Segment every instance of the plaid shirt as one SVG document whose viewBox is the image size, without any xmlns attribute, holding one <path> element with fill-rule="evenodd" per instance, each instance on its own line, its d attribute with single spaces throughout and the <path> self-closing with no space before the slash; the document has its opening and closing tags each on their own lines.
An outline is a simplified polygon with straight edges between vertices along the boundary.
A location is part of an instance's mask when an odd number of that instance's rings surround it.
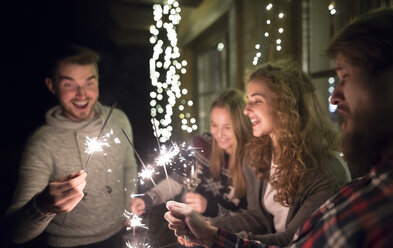
<svg viewBox="0 0 393 248">
<path fill-rule="evenodd" d="M 393 247 L 393 164 L 387 164 L 373 168 L 370 173 L 366 176 L 353 181 L 342 188 L 339 193 L 323 204 L 299 229 L 289 247 Z M 229 233 L 220 228 L 211 247 L 217 248 L 222 247 L 275 247 L 273 246 L 268 246 L 257 241 L 251 241 L 239 238 L 235 235 Z"/>
</svg>

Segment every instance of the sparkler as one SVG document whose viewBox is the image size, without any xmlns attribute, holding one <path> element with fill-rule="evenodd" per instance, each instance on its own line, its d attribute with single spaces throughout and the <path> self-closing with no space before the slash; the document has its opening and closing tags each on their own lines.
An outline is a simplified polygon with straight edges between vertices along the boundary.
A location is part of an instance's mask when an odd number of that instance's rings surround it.
<svg viewBox="0 0 393 248">
<path fill-rule="evenodd" d="M 149 178 L 153 184 L 158 193 L 159 195 L 160 193 L 155 182 L 152 177 L 152 175 L 154 172 L 154 171 L 150 166 L 148 167 L 145 165 L 142 159 L 136 149 L 133 143 L 123 129 L 121 129 L 127 140 L 133 149 L 138 159 L 142 165 L 143 166 L 143 170 L 138 174 L 143 178 Z M 165 201 L 162 202 L 166 203 Z"/>
<path fill-rule="evenodd" d="M 129 196 L 132 198 L 133 198 L 145 195 L 146 194 L 133 194 L 133 193 Z"/>
<path fill-rule="evenodd" d="M 133 231 L 133 238 L 135 235 L 135 228 L 138 227 L 139 227 L 147 229 L 149 228 L 145 226 L 146 225 L 142 223 L 142 218 L 133 213 L 131 213 L 126 210 L 125 210 L 123 214 L 126 218 L 129 225 L 130 226 L 126 228 L 127 230 L 132 229 Z"/>
<path fill-rule="evenodd" d="M 140 243 L 132 244 L 128 241 L 126 241 L 126 244 L 128 248 L 134 248 L 145 247 L 149 248 L 153 247 L 151 245 L 147 243 L 142 243 L 144 242 Z"/>
<path fill-rule="evenodd" d="M 156 158 L 156 162 L 157 166 L 161 166 L 165 169 L 164 170 L 166 177 L 166 179 L 173 201 L 174 197 L 172 192 L 172 188 L 169 182 L 168 175 L 166 167 L 167 164 L 171 164 L 173 160 L 173 159 L 180 151 L 179 147 L 178 147 L 175 143 L 168 151 L 164 145 L 164 150 L 160 150 L 160 154 L 158 158 Z"/>
<path fill-rule="evenodd" d="M 90 152 L 87 160 L 83 169 L 85 172 L 87 169 L 87 167 L 94 153 L 98 150 L 102 149 L 103 144 L 101 138 L 102 133 L 113 111 L 117 104 L 116 101 L 111 107 L 111 108 L 107 115 L 102 127 L 96 139 L 93 138 L 92 141 L 95 141 L 93 142 L 88 143 L 88 147 L 90 143 L 91 144 L 93 144 L 90 146 L 95 147 L 88 150 Z M 110 146 L 107 144 L 106 142 L 107 146 Z"/>
<path fill-rule="evenodd" d="M 157 165 L 161 165 L 163 166 L 166 178 L 166 182 L 167 182 L 172 199 L 173 201 L 174 199 L 174 198 L 171 185 L 169 182 L 168 175 L 166 167 L 166 164 L 170 162 L 170 159 L 174 157 L 173 155 L 167 154 L 164 155 L 162 152 L 159 140 L 158 139 L 158 134 L 156 126 L 156 121 L 153 117 L 153 128 L 155 133 L 156 139 L 158 146 L 160 154 L 160 157 L 156 160 L 157 164 Z M 168 156 L 165 156 L 166 155 Z"/>
</svg>

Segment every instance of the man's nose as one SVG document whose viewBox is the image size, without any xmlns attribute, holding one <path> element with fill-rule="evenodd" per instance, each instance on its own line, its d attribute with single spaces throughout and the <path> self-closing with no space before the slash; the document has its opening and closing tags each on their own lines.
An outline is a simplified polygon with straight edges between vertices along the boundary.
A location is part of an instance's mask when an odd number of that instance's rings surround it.
<svg viewBox="0 0 393 248">
<path fill-rule="evenodd" d="M 86 93 L 86 91 L 84 87 L 82 86 L 78 86 L 76 90 L 77 90 L 77 95 L 82 96 L 84 96 Z"/>
<path fill-rule="evenodd" d="M 339 103 L 345 99 L 344 94 L 342 89 L 342 85 L 340 82 L 335 88 L 330 99 L 330 103 L 334 105 L 338 105 Z"/>
</svg>

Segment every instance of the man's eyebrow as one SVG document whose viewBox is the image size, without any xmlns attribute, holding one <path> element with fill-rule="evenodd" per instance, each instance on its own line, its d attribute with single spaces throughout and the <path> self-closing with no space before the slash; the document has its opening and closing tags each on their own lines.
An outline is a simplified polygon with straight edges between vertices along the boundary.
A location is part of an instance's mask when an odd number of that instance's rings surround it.
<svg viewBox="0 0 393 248">
<path fill-rule="evenodd" d="M 70 77 L 66 76 L 60 76 L 59 80 L 60 79 L 61 80 L 59 81 L 66 80 L 74 81 L 74 79 Z"/>
<path fill-rule="evenodd" d="M 60 81 L 65 80 L 75 81 L 74 80 L 74 79 L 70 77 L 66 76 L 60 76 Z M 95 75 L 93 75 L 89 77 L 88 76 L 87 80 L 95 79 L 98 77 Z"/>
<path fill-rule="evenodd" d="M 87 80 L 96 79 L 98 77 L 95 75 L 93 75 L 89 77 L 88 76 Z"/>
<path fill-rule="evenodd" d="M 339 66 L 336 66 L 335 69 L 336 72 L 339 71 L 343 70 L 343 67 Z"/>
</svg>

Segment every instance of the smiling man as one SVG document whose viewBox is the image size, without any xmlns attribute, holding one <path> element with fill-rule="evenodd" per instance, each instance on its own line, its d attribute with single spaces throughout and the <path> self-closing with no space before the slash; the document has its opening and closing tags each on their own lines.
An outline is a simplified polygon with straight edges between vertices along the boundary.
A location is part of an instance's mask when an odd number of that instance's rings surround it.
<svg viewBox="0 0 393 248">
<path fill-rule="evenodd" d="M 342 148 L 346 160 L 355 166 L 368 170 L 366 174 L 341 188 L 340 192 L 324 203 L 299 229 L 289 247 L 296 247 L 392 247 L 393 241 L 393 35 L 393 8 L 384 8 L 365 15 L 346 26 L 331 43 L 327 50 L 327 55 L 335 60 L 335 65 L 340 81 L 335 90 L 330 103 L 338 105 L 338 110 L 343 118 L 342 129 L 344 134 Z M 206 246 L 216 247 L 269 247 L 259 242 L 243 239 L 222 229 L 209 225 L 194 211 L 185 205 L 174 202 L 168 202 L 167 206 L 170 211 L 165 214 L 171 229 L 175 230 L 175 234 L 179 236 L 186 236 L 189 241 Z"/>
<path fill-rule="evenodd" d="M 6 213 L 12 230 L 12 238 L 15 243 L 25 243 L 46 231 L 49 247 L 121 247 L 126 243 L 122 238 L 124 223 L 122 215 L 125 209 L 129 210 L 129 195 L 137 192 L 133 181 L 136 177 L 136 164 L 133 152 L 122 134 L 122 129 L 132 138 L 132 131 L 130 123 L 126 115 L 118 109 L 114 109 L 103 132 L 106 136 L 108 145 L 103 153 L 96 152 L 89 162 L 89 171 L 83 171 L 90 156 L 85 153 L 86 137 L 94 138 L 98 136 L 109 112 L 110 108 L 99 103 L 99 84 L 98 67 L 99 55 L 90 49 L 74 45 L 64 45 L 53 54 L 49 75 L 45 80 L 47 87 L 58 99 L 59 105 L 52 108 L 46 113 L 46 123 L 37 130 L 28 141 L 20 167 L 20 177 L 12 204 Z M 120 144 L 113 139 L 121 140 Z"/>
<path fill-rule="evenodd" d="M 63 61 L 58 66 L 52 80 L 51 76 L 46 78 L 45 82 L 50 92 L 57 96 L 63 111 L 63 115 L 74 121 L 83 121 L 93 118 L 95 113 L 94 108 L 99 95 L 98 84 L 98 73 L 97 68 L 94 64 L 86 65 L 80 65 Z"/>
</svg>

